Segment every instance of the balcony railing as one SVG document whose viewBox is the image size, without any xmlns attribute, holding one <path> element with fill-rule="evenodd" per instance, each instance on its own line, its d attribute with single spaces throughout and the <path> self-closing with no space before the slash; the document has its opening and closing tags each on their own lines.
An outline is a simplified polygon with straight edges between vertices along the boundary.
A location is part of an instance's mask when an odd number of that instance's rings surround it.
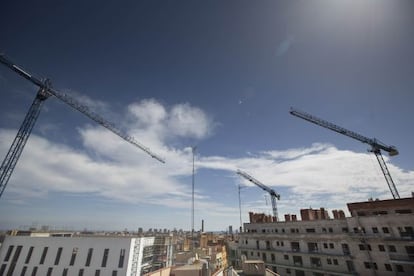
<svg viewBox="0 0 414 276">
<path fill-rule="evenodd" d="M 403 254 L 391 253 L 389 254 L 390 260 L 395 261 L 399 261 L 410 262 L 414 264 L 414 254 Z"/>
</svg>

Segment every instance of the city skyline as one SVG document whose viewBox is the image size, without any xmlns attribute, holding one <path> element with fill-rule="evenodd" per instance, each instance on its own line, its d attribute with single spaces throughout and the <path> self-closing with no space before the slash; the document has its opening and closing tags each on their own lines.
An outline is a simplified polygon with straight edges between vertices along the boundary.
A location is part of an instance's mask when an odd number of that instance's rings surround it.
<svg viewBox="0 0 414 276">
<path fill-rule="evenodd" d="M 22 67 L 41 78 L 50 78 L 55 89 L 70 94 L 165 159 L 164 165 L 54 98 L 47 99 L 29 140 L 0 201 L 0 228 L 5 229 L 34 224 L 97 230 L 111 230 L 161 228 L 190 230 L 191 226 L 192 147 L 197 146 L 195 162 L 195 229 L 200 229 L 203 218 L 206 230 L 224 230 L 231 224 L 235 230 L 239 227 L 238 185 L 245 185 L 241 192 L 243 222 L 248 222 L 248 211 L 271 213 L 271 205 L 266 193 L 236 174 L 237 169 L 244 170 L 282 195 L 278 205 L 280 219 L 286 213 L 298 213 L 301 208 L 346 209 L 346 203 L 376 198 L 385 199 L 392 198 L 375 156 L 367 151 L 368 145 L 311 124 L 289 114 L 290 107 L 294 107 L 371 138 L 376 138 L 388 145 L 395 145 L 401 154 L 391 158 L 383 154 L 401 197 L 410 197 L 414 181 L 412 117 L 414 58 L 411 28 L 414 20 L 412 3 L 379 1 L 334 1 L 328 4 L 320 1 L 286 3 L 281 1 L 253 3 L 246 1 L 195 3 L 190 1 L 108 4 L 74 2 L 68 3 L 43 2 L 39 4 L 30 3 L 23 9 L 19 3 L 6 3 L 0 13 L 1 51 Z M 36 93 L 36 87 L 7 68 L 0 66 L 1 117 L 0 121 L 0 158 L 3 159 Z"/>
</svg>

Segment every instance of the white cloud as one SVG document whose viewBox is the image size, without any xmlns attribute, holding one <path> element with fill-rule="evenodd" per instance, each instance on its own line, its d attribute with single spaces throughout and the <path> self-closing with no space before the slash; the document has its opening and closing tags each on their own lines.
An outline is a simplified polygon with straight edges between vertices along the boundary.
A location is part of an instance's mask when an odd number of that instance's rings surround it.
<svg viewBox="0 0 414 276">
<path fill-rule="evenodd" d="M 166 159 L 166 165 L 157 162 L 141 151 L 100 126 L 90 124 L 78 129 L 83 145 L 83 150 L 78 150 L 66 145 L 55 143 L 36 135 L 31 136 L 6 191 L 8 200 L 16 204 L 22 204 L 25 198 L 44 198 L 51 192 L 59 192 L 95 196 L 120 202 L 166 206 L 171 210 L 175 208 L 188 209 L 191 196 L 188 179 L 192 172 L 192 154 L 189 148 L 178 149 L 170 146 L 169 141 L 182 137 L 205 138 L 210 133 L 214 123 L 201 109 L 185 104 L 176 105 L 169 108 L 154 100 L 150 99 L 131 104 L 127 111 L 128 122 L 126 126 L 129 133 L 154 152 Z M 317 207 L 337 208 L 345 206 L 345 203 L 365 200 L 370 197 L 392 198 L 375 158 L 370 153 L 358 153 L 338 149 L 332 145 L 315 143 L 309 147 L 265 151 L 239 158 L 232 158 L 220 156 L 197 156 L 196 165 L 197 169 L 212 170 L 227 178 L 229 185 L 242 183 L 249 186 L 255 186 L 234 173 L 239 169 L 245 171 L 281 194 L 281 199 L 278 203 L 280 217 L 283 213 L 295 212 L 304 207 Z M 196 189 L 197 207 L 198 213 L 204 216 L 224 217 L 231 216 L 238 218 L 237 203 L 214 198 L 203 188 Z M 414 171 L 404 171 L 388 162 L 389 168 L 402 198 L 410 195 L 414 178 Z M 17 131 L 1 129 L 0 134 L 0 152 L 6 153 Z M 263 200 L 244 200 L 243 212 L 270 210 Z"/>
<path fill-rule="evenodd" d="M 150 126 L 161 123 L 167 117 L 167 112 L 165 108 L 160 103 L 153 99 L 145 99 L 140 102 L 131 104 L 128 107 L 128 112 L 132 115 L 137 119 L 139 124 L 146 126 Z"/>
<path fill-rule="evenodd" d="M 198 162 L 199 166 L 210 169 L 217 169 L 231 172 L 235 174 L 236 168 L 248 173 L 266 185 L 276 190 L 283 190 L 289 194 L 282 194 L 280 204 L 284 205 L 284 202 L 290 202 L 286 207 L 299 206 L 305 202 L 314 203 L 318 201 L 318 205 L 337 206 L 339 201 L 343 205 L 348 202 L 354 202 L 360 200 L 366 200 L 371 197 L 379 197 L 383 199 L 392 198 L 391 194 L 374 156 L 368 153 L 357 153 L 350 151 L 340 150 L 329 144 L 314 144 L 309 148 L 302 148 L 263 152 L 263 155 L 250 158 L 239 158 L 235 159 L 220 157 L 204 157 Z M 414 179 L 414 171 L 405 172 L 388 162 L 388 166 L 402 198 L 410 195 L 411 184 Z M 253 184 L 238 176 L 237 181 L 247 186 L 254 186 Z M 297 200 L 292 206 L 290 198 Z"/>
<path fill-rule="evenodd" d="M 177 136 L 197 138 L 198 139 L 204 138 L 210 133 L 212 126 L 212 122 L 200 108 L 193 107 L 188 104 L 180 104 L 173 107 L 171 111 L 168 124 L 169 130 Z"/>
</svg>

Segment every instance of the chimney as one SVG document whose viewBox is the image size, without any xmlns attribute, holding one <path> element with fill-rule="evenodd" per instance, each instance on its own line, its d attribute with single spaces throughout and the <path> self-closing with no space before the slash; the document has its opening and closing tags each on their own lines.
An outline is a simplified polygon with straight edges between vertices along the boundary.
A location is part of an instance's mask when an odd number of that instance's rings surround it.
<svg viewBox="0 0 414 276">
<path fill-rule="evenodd" d="M 285 218 L 286 223 L 287 221 L 291 221 L 291 215 L 289 214 L 285 214 L 284 216 Z"/>
</svg>

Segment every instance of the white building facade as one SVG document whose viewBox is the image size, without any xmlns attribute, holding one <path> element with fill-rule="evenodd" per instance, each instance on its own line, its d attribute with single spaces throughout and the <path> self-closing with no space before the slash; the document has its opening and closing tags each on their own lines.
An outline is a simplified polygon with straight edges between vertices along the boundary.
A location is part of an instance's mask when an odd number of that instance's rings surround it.
<svg viewBox="0 0 414 276">
<path fill-rule="evenodd" d="M 280 222 L 260 223 L 244 223 L 245 232 L 240 235 L 239 246 L 240 254 L 250 260 L 259 259 L 264 261 L 267 268 L 284 275 L 310 275 L 314 276 L 331 275 L 373 275 L 377 276 L 400 275 L 414 275 L 414 198 L 366 202 L 347 204 L 352 216 L 346 218 Z"/>
<path fill-rule="evenodd" d="M 0 276 L 10 276 L 14 275 L 27 276 L 50 276 L 54 275 L 71 276 L 75 275 L 84 276 L 88 275 L 103 276 L 136 276 L 152 270 L 155 264 L 155 269 L 168 265 L 166 254 L 171 254 L 171 246 L 166 243 L 164 238 L 148 237 L 43 237 L 17 236 L 6 236 L 0 251 Z"/>
</svg>

